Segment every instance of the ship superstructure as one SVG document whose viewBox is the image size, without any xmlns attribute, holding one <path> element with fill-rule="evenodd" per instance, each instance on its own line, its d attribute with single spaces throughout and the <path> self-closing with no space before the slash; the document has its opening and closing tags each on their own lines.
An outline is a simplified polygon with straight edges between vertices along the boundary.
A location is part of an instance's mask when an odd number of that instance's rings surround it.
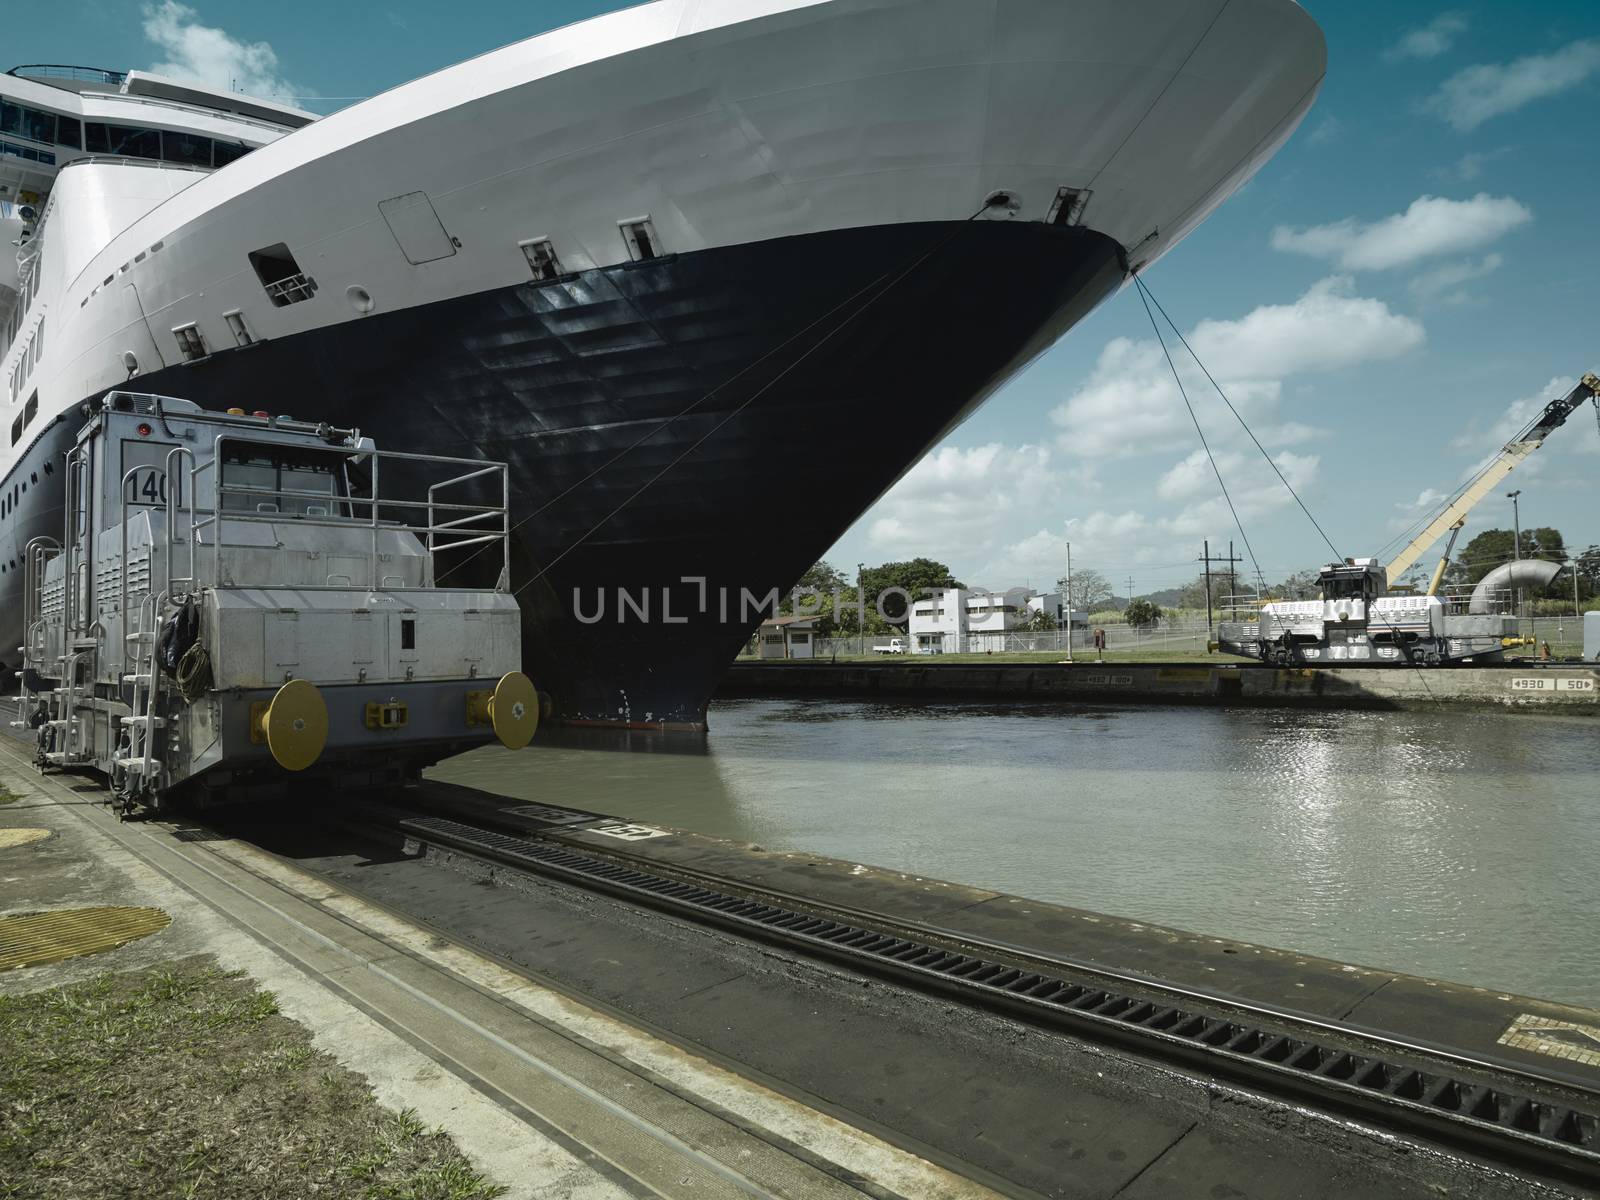
<svg viewBox="0 0 1600 1200">
<path fill-rule="evenodd" d="M 776 589 L 784 589 L 929 446 L 1120 285 L 1173 246 L 1274 153 L 1309 108 L 1325 69 L 1321 31 L 1291 0 L 756 0 L 738 4 L 661 0 L 532 37 L 319 119 L 272 103 L 191 91 L 135 74 L 82 81 L 0 75 L 5 103 L 54 114 L 56 142 L 17 142 L 54 162 L 2 154 L 9 240 L 27 240 L 0 383 L 8 427 L 0 565 L 59 520 L 59 498 L 20 486 L 62 459 L 77 406 L 118 386 L 370 429 L 393 448 L 508 461 L 525 653 L 564 718 L 652 725 L 701 724 L 709 691 Z M 147 101 L 161 157 L 131 155 L 154 141 L 89 141 L 87 123 L 118 124 Z M 185 133 L 210 139 L 210 165 L 180 143 Z M 83 122 L 76 148 L 58 139 Z"/>
</svg>

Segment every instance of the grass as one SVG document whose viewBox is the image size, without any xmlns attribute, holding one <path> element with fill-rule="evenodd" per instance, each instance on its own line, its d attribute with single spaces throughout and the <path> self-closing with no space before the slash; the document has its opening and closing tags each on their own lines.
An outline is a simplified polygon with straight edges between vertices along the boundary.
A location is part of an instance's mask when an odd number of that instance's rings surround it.
<svg viewBox="0 0 1600 1200">
<path fill-rule="evenodd" d="M 223 973 L 206 957 L 143 971 L 101 975 L 84 983 L 0 999 L 0 1198 L 49 1196 L 57 1200 L 107 1200 L 115 1196 L 205 1197 L 209 1200 L 312 1196 L 352 1200 L 487 1200 L 504 1192 L 475 1171 L 443 1130 L 428 1130 L 410 1109 L 395 1112 L 379 1107 L 363 1079 L 312 1047 L 307 1030 L 280 1014 L 275 998 L 238 973 Z"/>
<path fill-rule="evenodd" d="M 0 785 L 0 806 L 16 802 L 21 796 Z"/>
</svg>

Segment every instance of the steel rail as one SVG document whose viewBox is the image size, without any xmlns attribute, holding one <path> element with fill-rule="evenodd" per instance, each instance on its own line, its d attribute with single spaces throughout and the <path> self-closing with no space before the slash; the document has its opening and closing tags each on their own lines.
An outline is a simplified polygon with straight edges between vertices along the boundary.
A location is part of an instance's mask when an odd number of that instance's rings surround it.
<svg viewBox="0 0 1600 1200">
<path fill-rule="evenodd" d="M 513 836 L 446 818 L 379 815 L 369 809 L 359 829 L 383 832 L 611 896 L 958 1000 L 971 1007 L 1002 1013 L 1251 1087 L 1310 1107 L 1422 1136 L 1473 1155 L 1515 1165 L 1548 1177 L 1591 1183 L 1600 1176 L 1600 1117 L 1563 1099 L 1539 1098 L 1472 1074 L 1489 1073 L 1582 1089 L 1582 1083 L 1537 1074 L 1513 1063 L 1473 1058 L 1448 1049 L 1095 965 L 1045 959 L 1027 951 L 796 898 L 746 895 L 725 880 L 684 878 L 692 872 L 631 861 L 530 836 Z"/>
</svg>

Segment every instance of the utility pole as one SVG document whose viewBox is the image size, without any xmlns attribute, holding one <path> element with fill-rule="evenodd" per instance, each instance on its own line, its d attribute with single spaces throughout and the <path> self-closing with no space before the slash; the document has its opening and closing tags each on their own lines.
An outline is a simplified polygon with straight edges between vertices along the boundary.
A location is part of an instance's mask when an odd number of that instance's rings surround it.
<svg viewBox="0 0 1600 1200">
<path fill-rule="evenodd" d="M 1213 596 L 1211 582 L 1212 576 L 1211 563 L 1227 563 L 1227 577 L 1230 582 L 1230 593 L 1234 578 L 1234 565 L 1242 561 L 1234 552 L 1233 545 L 1230 541 L 1228 556 L 1210 556 L 1209 549 L 1209 540 L 1203 541 L 1203 553 L 1200 560 L 1204 565 L 1207 608 L 1208 640 L 1210 640 L 1213 627 Z"/>
<path fill-rule="evenodd" d="M 865 645 L 866 601 L 864 583 L 864 563 L 858 562 L 858 653 L 864 657 L 865 651 Z"/>
<path fill-rule="evenodd" d="M 1236 620 L 1237 616 L 1237 582 L 1234 566 L 1240 560 L 1235 557 L 1234 544 L 1230 539 L 1229 548 L 1229 565 L 1228 570 L 1230 613 Z"/>
<path fill-rule="evenodd" d="M 1074 616 L 1073 599 L 1073 592 L 1071 580 L 1071 563 L 1070 542 L 1066 542 L 1065 546 L 1066 552 L 1066 606 L 1067 628 L 1066 661 L 1070 663 L 1072 659 L 1072 640 Z"/>
<path fill-rule="evenodd" d="M 1519 500 L 1521 489 L 1506 494 L 1513 502 L 1514 526 L 1514 561 L 1519 563 L 1521 559 L 1520 548 L 1520 527 Z M 1520 586 L 1514 584 L 1513 595 L 1515 613 L 1520 619 L 1521 613 L 1521 605 Z"/>
</svg>

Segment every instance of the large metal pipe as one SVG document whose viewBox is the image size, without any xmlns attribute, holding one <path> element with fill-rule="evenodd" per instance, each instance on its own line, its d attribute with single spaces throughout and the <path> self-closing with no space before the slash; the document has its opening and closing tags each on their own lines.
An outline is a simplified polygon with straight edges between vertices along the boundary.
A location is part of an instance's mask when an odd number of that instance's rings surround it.
<svg viewBox="0 0 1600 1200">
<path fill-rule="evenodd" d="M 1472 614 L 1486 614 L 1492 611 L 1494 594 L 1512 588 L 1542 589 L 1548 586 L 1561 571 L 1560 564 L 1544 560 L 1521 560 L 1502 564 L 1485 575 L 1475 588 L 1470 599 L 1468 611 Z"/>
</svg>

